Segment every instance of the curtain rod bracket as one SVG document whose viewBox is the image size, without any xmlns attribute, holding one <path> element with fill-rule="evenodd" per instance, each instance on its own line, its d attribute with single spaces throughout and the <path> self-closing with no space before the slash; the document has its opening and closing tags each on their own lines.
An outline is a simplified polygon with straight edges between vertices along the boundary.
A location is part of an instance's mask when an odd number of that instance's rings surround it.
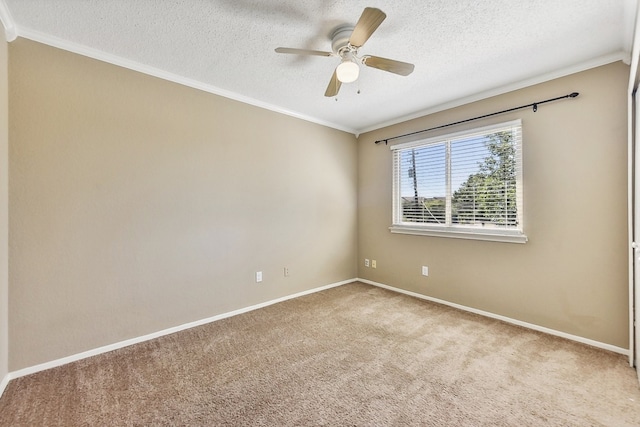
<svg viewBox="0 0 640 427">
<path fill-rule="evenodd" d="M 570 94 L 537 102 L 492 113 L 468 119 L 455 122 L 418 131 L 374 141 L 376 145 L 383 141 L 387 145 L 390 140 L 401 138 L 413 135 L 447 127 L 497 115 L 530 107 L 533 107 L 533 112 L 537 112 L 538 108 L 538 105 L 549 102 L 570 98 L 576 98 L 579 94 L 579 92 L 572 92 Z"/>
</svg>

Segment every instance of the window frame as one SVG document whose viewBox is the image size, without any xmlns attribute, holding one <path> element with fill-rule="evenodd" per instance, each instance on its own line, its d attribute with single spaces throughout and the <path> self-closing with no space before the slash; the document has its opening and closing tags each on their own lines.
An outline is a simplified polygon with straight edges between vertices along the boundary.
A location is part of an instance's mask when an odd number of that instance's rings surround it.
<svg viewBox="0 0 640 427">
<path fill-rule="evenodd" d="M 389 147 L 393 154 L 392 181 L 392 224 L 388 229 L 393 233 L 465 239 L 481 240 L 512 243 L 525 243 L 529 240 L 524 232 L 523 212 L 524 202 L 523 186 L 522 135 L 522 119 L 509 121 L 434 137 L 393 145 Z M 490 134 L 514 127 L 519 129 L 519 134 L 516 138 L 516 200 L 517 206 L 518 228 L 500 229 L 472 227 L 451 223 L 451 203 L 447 203 L 446 215 L 448 223 L 444 225 L 410 222 L 402 221 L 402 196 L 400 192 L 401 175 L 402 171 L 399 152 L 406 149 L 431 146 L 444 143 L 446 152 L 450 150 L 451 142 L 472 137 Z M 445 156 L 446 182 L 446 199 L 452 198 L 450 160 L 450 152 Z"/>
</svg>

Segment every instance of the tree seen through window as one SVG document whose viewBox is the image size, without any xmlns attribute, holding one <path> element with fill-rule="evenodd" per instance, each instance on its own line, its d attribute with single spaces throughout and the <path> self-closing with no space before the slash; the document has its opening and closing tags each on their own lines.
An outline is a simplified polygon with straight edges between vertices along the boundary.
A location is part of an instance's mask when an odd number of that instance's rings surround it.
<svg viewBox="0 0 640 427">
<path fill-rule="evenodd" d="M 405 175 L 401 178 L 402 194 L 401 198 L 403 222 L 478 227 L 518 227 L 518 216 L 516 198 L 517 193 L 516 148 L 513 131 L 507 130 L 478 136 L 433 144 L 402 150 L 400 165 Z"/>
</svg>

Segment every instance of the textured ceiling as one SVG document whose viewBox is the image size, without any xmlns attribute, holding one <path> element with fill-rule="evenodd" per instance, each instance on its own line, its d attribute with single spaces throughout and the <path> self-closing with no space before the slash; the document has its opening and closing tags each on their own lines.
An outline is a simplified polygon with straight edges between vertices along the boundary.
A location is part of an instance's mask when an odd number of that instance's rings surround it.
<svg viewBox="0 0 640 427">
<path fill-rule="evenodd" d="M 282 0 L 0 0 L 0 13 L 7 32 L 170 79 L 212 92 L 355 133 L 359 133 L 460 103 L 590 67 L 628 58 L 630 54 L 637 0 L 335 0 Z M 377 7 L 387 13 L 387 18 L 359 52 L 414 63 L 415 71 L 408 78 L 362 66 L 358 82 L 343 85 L 336 99 L 322 96 L 339 59 L 332 57 L 303 57 L 274 53 L 279 46 L 331 51 L 330 33 L 339 24 L 355 24 L 366 6 Z"/>
</svg>

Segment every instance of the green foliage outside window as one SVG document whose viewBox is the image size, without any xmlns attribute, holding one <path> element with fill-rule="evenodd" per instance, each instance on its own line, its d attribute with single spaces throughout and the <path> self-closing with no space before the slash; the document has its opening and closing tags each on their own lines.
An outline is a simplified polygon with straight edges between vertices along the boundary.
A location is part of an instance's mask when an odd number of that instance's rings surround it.
<svg viewBox="0 0 640 427">
<path fill-rule="evenodd" d="M 516 183 L 516 171 L 515 146 L 512 142 L 513 136 L 511 132 L 498 132 L 487 136 L 487 140 L 485 144 L 490 154 L 479 165 L 479 171 L 471 175 L 452 195 L 452 222 L 460 224 L 484 224 L 488 223 L 506 226 L 517 226 Z"/>
</svg>

